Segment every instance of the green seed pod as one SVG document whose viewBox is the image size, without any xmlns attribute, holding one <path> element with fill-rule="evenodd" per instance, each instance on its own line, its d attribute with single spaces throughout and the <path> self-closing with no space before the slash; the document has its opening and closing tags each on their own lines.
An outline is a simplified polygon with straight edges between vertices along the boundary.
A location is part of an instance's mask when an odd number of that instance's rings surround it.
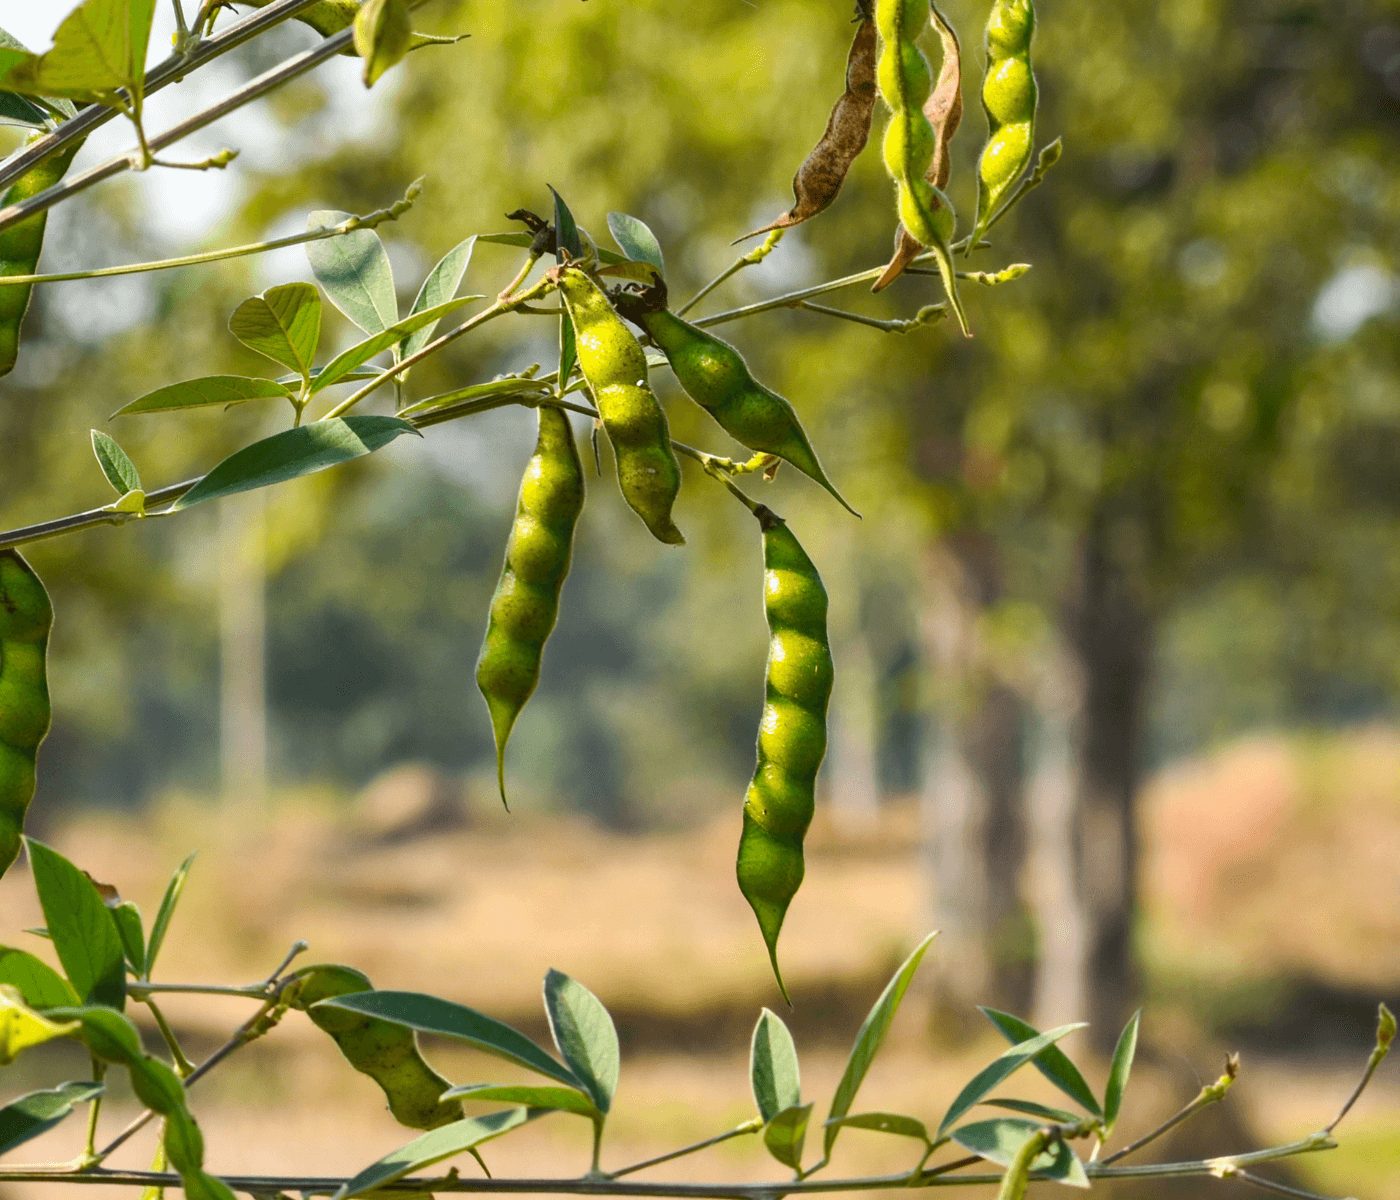
<svg viewBox="0 0 1400 1200">
<path fill-rule="evenodd" d="M 938 136 L 924 108 L 934 91 L 932 69 L 916 40 L 932 14 L 927 0 L 876 0 L 875 21 L 882 42 L 877 68 L 877 84 L 891 115 L 881 147 L 887 173 L 895 183 L 899 219 L 908 236 L 933 251 L 948 302 L 965 335 L 971 335 L 957 289 L 957 280 L 949 248 L 956 221 L 950 200 L 927 177 L 938 148 Z M 905 244 L 875 288 L 879 290 L 894 278 L 911 255 Z"/>
<path fill-rule="evenodd" d="M 826 749 L 826 713 L 833 681 L 833 667 L 827 636 L 827 593 L 814 564 L 782 520 L 760 505 L 756 513 L 763 531 L 765 612 L 770 633 L 765 704 L 758 734 L 756 769 L 746 795 L 737 862 L 738 885 L 757 917 L 780 989 L 788 997 L 777 962 L 776 943 L 789 905 L 798 890 L 804 874 L 803 839 L 814 813 L 816 776 Z"/>
<path fill-rule="evenodd" d="M 0 877 L 7 871 L 19 853 L 24 819 L 35 789 L 37 751 L 49 728 L 51 713 L 46 674 L 46 650 L 53 617 L 51 604 L 41 581 L 15 549 L 0 551 Z"/>
<path fill-rule="evenodd" d="M 819 461 L 808 436 L 790 402 L 755 379 L 742 355 L 731 345 L 664 309 L 649 310 L 625 293 L 618 300 L 621 311 L 643 329 L 668 360 L 681 387 L 734 439 L 752 450 L 783 458 L 824 488 L 851 513 L 859 515 L 831 483 Z"/>
<path fill-rule="evenodd" d="M 409 1128 L 433 1129 L 463 1118 L 462 1106 L 456 1102 L 442 1102 L 439 1097 L 451 1086 L 423 1060 L 413 1031 L 386 1021 L 339 1009 L 315 1009 L 311 1006 L 324 999 L 372 990 L 370 980 L 362 973 L 345 965 L 320 965 L 306 967 L 293 974 L 281 996 L 290 1008 L 307 1013 L 314 1024 L 330 1035 L 351 1066 L 377 1083 L 385 1095 L 394 1118 Z"/>
<path fill-rule="evenodd" d="M 672 511 L 680 486 L 680 469 L 671 445 L 667 418 L 648 383 L 645 352 L 596 283 L 581 268 L 565 265 L 552 272 L 575 331 L 579 366 L 591 392 L 615 454 L 619 484 L 625 500 L 656 538 L 666 544 L 682 544 L 685 539 L 672 520 Z"/>
<path fill-rule="evenodd" d="M 36 274 L 42 247 L 48 212 L 43 211 L 0 231 L 0 278 Z M 8 375 L 17 361 L 21 328 L 31 297 L 33 284 L 7 285 L 0 283 L 0 376 Z M 79 141 L 65 147 L 32 167 L 13 183 L 0 200 L 0 207 L 7 207 L 29 199 L 61 181 L 83 142 Z"/>
<path fill-rule="evenodd" d="M 507 545 L 504 568 L 491 605 L 488 627 L 476 667 L 476 681 L 490 711 L 496 747 L 499 786 L 505 804 L 504 753 L 514 723 L 538 684 L 544 644 L 556 623 L 561 590 L 570 566 L 574 531 L 585 501 L 584 473 L 568 418 L 561 409 L 539 406 L 539 437 L 521 483 L 514 524 Z"/>
<path fill-rule="evenodd" d="M 982 88 L 982 102 L 989 126 L 988 139 L 980 158 L 978 212 L 972 238 L 975 245 L 1002 201 L 1030 164 L 1038 95 L 1030 57 L 1035 25 L 1034 0 L 994 0 L 985 31 L 987 66 Z"/>
</svg>

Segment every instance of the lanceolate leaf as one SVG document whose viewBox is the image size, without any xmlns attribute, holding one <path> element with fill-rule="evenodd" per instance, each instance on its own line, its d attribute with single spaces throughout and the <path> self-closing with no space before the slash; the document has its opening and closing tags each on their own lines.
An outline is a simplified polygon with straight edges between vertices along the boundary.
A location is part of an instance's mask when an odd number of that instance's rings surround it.
<svg viewBox="0 0 1400 1200">
<path fill-rule="evenodd" d="M 785 1108 L 766 1123 L 763 1133 L 765 1147 L 776 1160 L 796 1171 L 801 1171 L 802 1154 L 813 1105 L 809 1104 Z"/>
<path fill-rule="evenodd" d="M 855 1128 L 905 1137 L 927 1143 L 931 1140 L 923 1122 L 915 1118 L 906 1115 L 883 1112 L 870 1112 L 840 1118 L 834 1123 L 844 1128 Z"/>
<path fill-rule="evenodd" d="M 1106 1088 L 1103 1109 L 1105 1133 L 1111 1130 L 1118 1118 L 1136 1053 L 1141 1014 L 1141 1009 L 1131 1017 L 1120 1036 L 1112 1060 Z"/>
<path fill-rule="evenodd" d="M 952 1137 L 958 1144 L 991 1162 L 1007 1168 L 1029 1138 L 1043 1128 L 1039 1123 L 1015 1118 L 999 1118 L 962 1126 L 953 1132 Z M 1068 1186 L 1086 1189 L 1091 1186 L 1079 1157 L 1061 1140 L 1035 1159 L 1031 1166 L 1032 1172 Z"/>
<path fill-rule="evenodd" d="M 399 316 L 391 266 L 382 240 L 374 229 L 359 229 L 344 235 L 307 244 L 306 251 L 313 272 L 331 301 L 349 320 L 366 333 L 378 333 L 394 323 Z M 312 230 L 341 224 L 354 215 L 334 210 L 322 210 L 310 214 L 307 227 Z"/>
<path fill-rule="evenodd" d="M 8 947 L 0 947 L 0 985 L 8 985 L 17 989 L 28 1005 L 36 1009 L 79 1004 L 79 998 L 69 982 L 41 960 L 26 951 Z"/>
<path fill-rule="evenodd" d="M 142 489 L 139 472 L 126 452 L 106 433 L 95 429 L 90 431 L 92 449 L 104 476 L 119 496 Z"/>
<path fill-rule="evenodd" d="M 404 434 L 417 434 L 417 430 L 409 423 L 398 418 L 374 415 L 351 416 L 318 421 L 309 425 L 281 432 L 236 452 L 212 469 L 199 483 L 171 506 L 171 511 L 182 510 L 202 502 L 288 481 L 378 450 Z"/>
<path fill-rule="evenodd" d="M 602 1114 L 609 1111 L 619 1078 L 620 1057 L 618 1039 L 613 1022 L 605 1007 L 591 991 L 562 972 L 550 970 L 544 982 L 544 1001 L 553 1040 L 569 1068 Z"/>
<path fill-rule="evenodd" d="M 995 1097 L 981 1101 L 984 1106 L 996 1107 L 1038 1118 L 1043 1122 L 1055 1124 L 1075 1122 L 1082 1119 L 1075 1113 L 1030 1101 L 1004 1097 Z"/>
<path fill-rule="evenodd" d="M 386 1020 L 422 1032 L 453 1038 L 574 1088 L 582 1088 L 582 1081 L 527 1037 L 510 1026 L 465 1006 L 425 994 L 396 991 L 367 991 L 324 1000 L 317 1007 L 341 1008 Z"/>
<path fill-rule="evenodd" d="M 322 308 L 320 295 L 312 284 L 292 283 L 274 287 L 241 303 L 230 318 L 229 329 L 246 346 L 297 372 L 304 378 L 309 377 L 320 339 Z"/>
<path fill-rule="evenodd" d="M 482 296 L 469 296 L 449 300 L 432 308 L 417 313 L 350 347 L 312 375 L 309 388 L 313 393 L 339 382 L 369 360 L 400 342 L 405 336 L 425 327 L 435 326 L 442 317 Z"/>
<path fill-rule="evenodd" d="M 507 377 L 469 386 L 426 398 L 401 410 L 399 415 L 405 418 L 429 412 L 452 405 L 472 400 L 520 395 L 535 395 L 552 392 L 554 386 L 543 381 L 524 377 Z"/>
<path fill-rule="evenodd" d="M 92 881 L 67 859 L 42 843 L 27 838 L 31 869 L 48 931 L 68 979 L 82 1001 L 121 1010 L 125 1000 L 125 957 L 114 919 Z"/>
<path fill-rule="evenodd" d="M 448 1090 L 440 1098 L 523 1105 L 532 1109 L 569 1112 L 597 1121 L 602 1115 L 589 1097 L 574 1088 L 540 1085 L 462 1085 Z"/>
<path fill-rule="evenodd" d="M 791 1034 L 784 1022 L 773 1012 L 765 1008 L 756 1024 L 751 1041 L 750 1073 L 753 1092 L 760 1116 L 766 1122 L 773 1120 L 777 1113 L 800 1104 L 800 1080 L 797 1053 Z"/>
<path fill-rule="evenodd" d="M 471 235 L 443 256 L 427 275 L 409 311 L 412 316 L 435 308 L 456 296 L 468 269 L 477 238 Z M 430 321 L 405 340 L 402 349 L 404 357 L 410 356 L 429 342 L 436 327 L 437 321 Z"/>
<path fill-rule="evenodd" d="M 1083 1023 L 1063 1026 L 1035 1036 L 1010 1048 L 970 1080 L 950 1106 L 939 1125 L 939 1136 L 943 1136 L 968 1110 L 979 1103 L 1001 1082 L 1067 1034 L 1084 1027 Z"/>
<path fill-rule="evenodd" d="M 103 1084 L 89 1082 L 63 1083 L 54 1089 L 32 1092 L 13 1101 L 0 1109 L 0 1156 L 37 1136 L 58 1124 L 71 1113 L 75 1105 L 91 1100 L 103 1092 Z"/>
<path fill-rule="evenodd" d="M 334 1200 L 347 1200 L 386 1185 L 445 1159 L 464 1153 L 529 1121 L 542 1113 L 518 1107 L 455 1122 L 424 1134 L 357 1173 L 335 1195 Z"/>
<path fill-rule="evenodd" d="M 834 1095 L 824 1134 L 824 1157 L 829 1157 L 840 1130 L 839 1120 L 849 1114 L 857 1092 L 879 1049 L 918 967 L 936 934 L 929 934 L 896 972 L 867 1016 L 859 1031 L 845 1070 Z"/>
<path fill-rule="evenodd" d="M 1036 1069 L 1065 1094 L 1082 1106 L 1089 1113 L 1098 1117 L 1101 1113 L 1096 1097 L 1080 1072 L 1059 1047 L 1050 1047 L 1033 1061 Z M 1010 1014 L 983 1007 L 982 1012 L 1011 1043 L 1019 1043 L 1035 1037 L 1039 1031 L 1025 1021 Z"/>
<path fill-rule="evenodd" d="M 157 957 L 165 939 L 171 921 L 186 883 L 195 857 L 193 853 L 186 858 L 172 875 L 151 926 L 146 958 L 147 972 L 153 972 Z"/>
<path fill-rule="evenodd" d="M 232 375 L 215 375 L 174 383 L 152 391 L 116 411 L 113 416 L 160 412 L 215 406 L 224 407 L 250 400 L 267 399 L 288 399 L 296 394 L 292 388 L 274 380 Z"/>
</svg>

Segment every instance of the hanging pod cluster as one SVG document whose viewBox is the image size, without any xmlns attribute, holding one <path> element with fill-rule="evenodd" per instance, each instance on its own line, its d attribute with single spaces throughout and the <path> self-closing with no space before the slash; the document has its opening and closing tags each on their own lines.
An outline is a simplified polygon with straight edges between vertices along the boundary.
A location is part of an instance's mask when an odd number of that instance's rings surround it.
<svg viewBox="0 0 1400 1200">
<path fill-rule="evenodd" d="M 24 819 L 35 790 L 37 751 L 49 728 L 51 715 L 46 666 L 47 644 L 53 620 L 52 605 L 40 579 L 16 550 L 0 550 L 0 877 L 10 868 L 19 853 Z"/>
<path fill-rule="evenodd" d="M 982 101 L 990 131 L 978 165 L 979 187 L 978 215 L 972 238 L 975 244 L 998 208 L 1029 165 L 1032 150 L 1038 93 L 1031 62 L 1031 45 L 1035 29 L 1034 0 L 994 0 L 985 33 L 987 64 L 982 91 Z"/>
</svg>

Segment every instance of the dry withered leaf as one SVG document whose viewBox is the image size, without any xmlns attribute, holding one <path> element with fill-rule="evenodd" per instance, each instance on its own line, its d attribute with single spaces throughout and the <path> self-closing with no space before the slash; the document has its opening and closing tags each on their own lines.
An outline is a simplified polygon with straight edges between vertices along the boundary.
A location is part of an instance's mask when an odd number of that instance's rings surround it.
<svg viewBox="0 0 1400 1200">
<path fill-rule="evenodd" d="M 877 95 L 875 75 L 877 40 L 874 22 L 862 4 L 862 17 L 848 56 L 845 91 L 833 108 L 824 134 L 796 172 L 792 185 L 796 202 L 790 210 L 772 222 L 743 236 L 738 241 L 800 224 L 819 214 L 834 202 L 853 163 L 867 144 Z"/>
<path fill-rule="evenodd" d="M 950 146 L 962 119 L 963 109 L 961 86 L 961 57 L 960 44 L 955 31 L 935 5 L 931 5 L 932 18 L 942 44 L 943 57 L 938 80 L 923 110 L 935 132 L 935 151 L 925 178 L 941 190 L 947 186 L 951 168 Z M 894 256 L 871 290 L 878 292 L 898 278 L 923 248 L 901 225 L 897 232 Z"/>
</svg>

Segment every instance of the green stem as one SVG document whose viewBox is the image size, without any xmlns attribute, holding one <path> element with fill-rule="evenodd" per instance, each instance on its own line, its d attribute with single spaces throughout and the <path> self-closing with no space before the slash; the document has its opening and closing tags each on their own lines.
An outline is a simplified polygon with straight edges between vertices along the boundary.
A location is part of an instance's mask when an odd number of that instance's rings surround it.
<svg viewBox="0 0 1400 1200">
<path fill-rule="evenodd" d="M 671 1152 L 638 1162 L 613 1172 L 608 1173 L 607 1178 L 616 1179 L 701 1151 L 738 1137 L 758 1132 L 763 1128 L 762 1120 L 753 1119 L 725 1132 L 689 1145 Z"/>
<path fill-rule="evenodd" d="M 677 316 L 683 316 L 690 311 L 703 299 L 733 276 L 746 267 L 759 264 L 774 250 L 782 239 L 785 229 L 772 230 L 761 245 L 739 257 L 705 285 L 686 302 L 677 312 Z"/>
<path fill-rule="evenodd" d="M 1108 1166 L 1146 1146 L 1205 1108 L 1224 1099 L 1238 1075 L 1239 1061 L 1238 1056 L 1232 1055 L 1227 1059 L 1225 1072 L 1212 1084 L 1203 1087 L 1196 1097 L 1163 1123 L 1120 1150 L 1103 1159 L 1103 1165 Z"/>
<path fill-rule="evenodd" d="M 175 1069 L 182 1079 L 188 1078 L 195 1071 L 195 1066 L 184 1053 L 172 1028 L 158 1005 L 152 997 L 146 996 L 143 1001 L 152 1014 L 159 1032 L 169 1051 Z"/>
<path fill-rule="evenodd" d="M 99 1093 L 89 1104 L 87 1119 L 84 1150 L 80 1163 L 84 1168 L 100 1161 L 96 1148 L 96 1141 L 104 1093 Z M 105 1076 L 106 1065 L 94 1055 L 91 1059 L 93 1080 L 100 1083 Z"/>
</svg>

